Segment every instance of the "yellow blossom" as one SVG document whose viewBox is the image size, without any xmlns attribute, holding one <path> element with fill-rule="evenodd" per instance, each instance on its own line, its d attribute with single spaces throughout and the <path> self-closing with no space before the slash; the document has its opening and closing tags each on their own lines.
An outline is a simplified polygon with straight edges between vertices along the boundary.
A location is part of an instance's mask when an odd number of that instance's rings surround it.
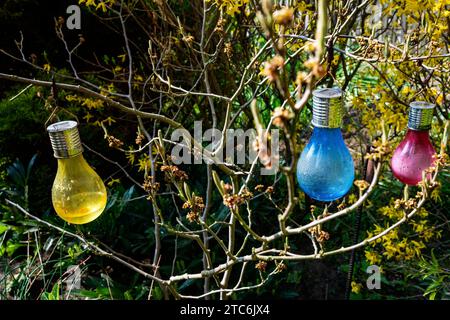
<svg viewBox="0 0 450 320">
<path fill-rule="evenodd" d="M 354 293 L 359 294 L 361 291 L 363 287 L 362 284 L 358 283 L 357 283 L 354 281 L 352 281 L 351 284 L 351 291 Z"/>
<path fill-rule="evenodd" d="M 105 2 L 101 1 L 101 3 L 100 1 L 96 7 L 96 10 L 102 9 L 103 12 L 106 12 L 107 10 Z"/>
<path fill-rule="evenodd" d="M 149 168 L 150 164 L 149 155 L 147 154 L 143 154 L 138 160 L 138 165 L 137 163 L 138 168 L 138 172 L 144 171 Z"/>
<path fill-rule="evenodd" d="M 366 259 L 371 265 L 375 265 L 381 262 L 380 258 L 379 258 L 378 254 L 372 251 L 365 251 L 365 255 Z"/>
<path fill-rule="evenodd" d="M 118 184 L 120 183 L 120 179 L 112 179 L 106 184 L 110 187 L 117 183 Z"/>
<path fill-rule="evenodd" d="M 43 69 L 46 73 L 49 73 L 51 70 L 51 65 L 47 63 L 48 64 L 44 64 Z"/>
<path fill-rule="evenodd" d="M 129 150 L 131 152 L 127 152 L 126 154 L 126 158 L 127 158 L 129 163 L 132 165 L 134 165 L 136 157 L 136 153 L 133 153 L 134 149 L 130 145 Z"/>
<path fill-rule="evenodd" d="M 125 54 L 123 54 L 121 55 L 116 56 L 122 61 L 120 62 L 124 63 L 125 62 L 127 55 Z"/>
<path fill-rule="evenodd" d="M 92 117 L 93 119 L 93 115 L 91 113 L 87 112 L 85 116 L 82 118 L 86 120 L 86 122 L 89 122 Z"/>
</svg>

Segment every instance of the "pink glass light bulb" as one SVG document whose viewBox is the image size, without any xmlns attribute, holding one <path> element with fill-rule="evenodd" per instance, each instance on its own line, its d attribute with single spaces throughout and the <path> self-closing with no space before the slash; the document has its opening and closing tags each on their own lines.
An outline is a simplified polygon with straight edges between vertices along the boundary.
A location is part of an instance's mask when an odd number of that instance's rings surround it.
<svg viewBox="0 0 450 320">
<path fill-rule="evenodd" d="M 400 144 L 395 151 L 391 161 L 391 167 L 395 177 L 402 182 L 408 185 L 417 185 L 422 179 L 422 171 L 433 165 L 433 157 L 436 153 L 436 152 L 430 141 L 428 131 L 416 131 L 409 129 L 404 139 Z"/>
<path fill-rule="evenodd" d="M 412 102 L 409 115 L 408 130 L 404 139 L 399 145 L 395 151 L 391 160 L 391 168 L 394 175 L 401 182 L 408 185 L 417 185 L 422 179 L 422 172 L 433 165 L 436 152 L 430 141 L 429 132 L 431 125 L 434 105 L 426 102 Z"/>
</svg>

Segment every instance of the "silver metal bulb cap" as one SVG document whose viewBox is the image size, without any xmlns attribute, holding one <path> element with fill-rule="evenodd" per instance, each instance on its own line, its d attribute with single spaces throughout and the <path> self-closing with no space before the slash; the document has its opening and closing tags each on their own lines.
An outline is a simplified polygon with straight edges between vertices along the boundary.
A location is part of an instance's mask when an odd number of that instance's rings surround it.
<svg viewBox="0 0 450 320">
<path fill-rule="evenodd" d="M 415 101 L 410 103 L 409 116 L 408 124 L 408 128 L 414 130 L 429 130 L 431 127 L 433 116 L 435 105 L 431 103 L 422 101 Z"/>
<path fill-rule="evenodd" d="M 83 149 L 77 126 L 77 122 L 73 121 L 62 121 L 53 124 L 47 127 L 47 130 L 49 134 L 51 143 L 54 153 L 54 157 L 59 159 L 70 158 L 74 157 L 82 153 Z"/>
<path fill-rule="evenodd" d="M 342 95 L 342 89 L 335 87 L 331 88 L 327 88 L 317 89 L 313 91 L 313 117 L 312 122 L 313 126 L 317 127 L 328 128 L 338 128 L 342 127 L 344 111 Z"/>
</svg>

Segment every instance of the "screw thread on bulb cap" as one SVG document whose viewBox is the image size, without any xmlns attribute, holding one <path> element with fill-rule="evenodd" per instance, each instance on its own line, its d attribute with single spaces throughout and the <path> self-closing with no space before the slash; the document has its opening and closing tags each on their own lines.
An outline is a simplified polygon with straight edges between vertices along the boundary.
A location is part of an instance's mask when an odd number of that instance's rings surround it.
<svg viewBox="0 0 450 320">
<path fill-rule="evenodd" d="M 431 103 L 427 102 L 419 101 L 415 101 L 410 103 L 409 117 L 408 124 L 408 128 L 414 130 L 429 130 L 431 127 L 433 116 L 435 105 Z"/>
<path fill-rule="evenodd" d="M 46 128 L 49 134 L 51 143 L 54 153 L 54 157 L 59 159 L 62 158 L 71 158 L 76 156 L 82 153 L 83 149 L 77 126 L 77 122 L 73 121 L 63 121 L 52 124 Z"/>
<path fill-rule="evenodd" d="M 344 110 L 342 102 L 342 89 L 335 87 L 333 88 L 327 88 L 317 89 L 313 91 L 313 117 L 312 122 L 313 126 L 317 127 L 328 128 L 338 128 L 342 127 Z"/>
</svg>

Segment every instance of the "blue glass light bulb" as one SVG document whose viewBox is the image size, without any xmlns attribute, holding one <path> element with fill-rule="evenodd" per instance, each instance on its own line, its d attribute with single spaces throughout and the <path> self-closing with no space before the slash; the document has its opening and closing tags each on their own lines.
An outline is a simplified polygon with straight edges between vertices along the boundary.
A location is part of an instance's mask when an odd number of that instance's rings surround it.
<svg viewBox="0 0 450 320">
<path fill-rule="evenodd" d="M 354 165 L 352 157 L 344 141 L 340 128 L 342 124 L 343 108 L 341 99 L 342 93 L 340 89 L 336 88 L 326 88 L 324 89 L 318 89 L 313 92 L 313 119 L 312 123 L 314 127 L 312 137 L 303 151 L 297 165 L 297 180 L 302 190 L 310 197 L 316 200 L 326 202 L 337 200 L 345 195 L 349 191 L 353 184 L 354 176 Z"/>
<path fill-rule="evenodd" d="M 349 191 L 353 184 L 354 176 L 354 164 L 351 155 L 344 142 L 340 128 L 325 128 L 315 127 L 311 139 L 303 151 L 297 165 L 297 179 L 302 190 L 312 198 L 316 200 L 327 202 L 341 198 Z"/>
</svg>

